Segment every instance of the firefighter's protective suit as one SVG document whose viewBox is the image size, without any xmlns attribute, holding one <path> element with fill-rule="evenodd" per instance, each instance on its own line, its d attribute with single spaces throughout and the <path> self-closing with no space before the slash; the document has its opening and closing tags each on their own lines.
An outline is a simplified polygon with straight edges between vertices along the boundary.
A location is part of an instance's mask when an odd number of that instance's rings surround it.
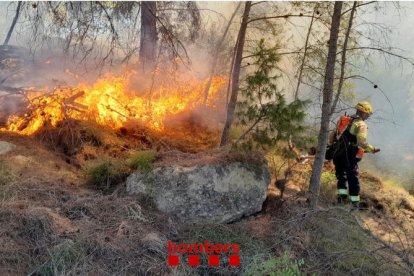
<svg viewBox="0 0 414 276">
<path fill-rule="evenodd" d="M 341 141 L 338 149 L 334 155 L 333 160 L 335 167 L 335 171 L 337 179 L 338 199 L 339 202 L 347 200 L 349 195 L 350 202 L 357 203 L 361 200 L 359 194 L 360 190 L 358 163 L 362 158 L 365 152 L 368 153 L 374 153 L 377 151 L 374 146 L 370 145 L 367 141 L 368 132 L 367 125 L 358 114 L 349 117 L 347 116 L 342 116 L 339 120 L 336 129 L 336 131 L 331 134 L 329 143 L 332 144 L 336 139 Z M 372 109 L 369 104 L 369 109 L 364 109 L 368 115 L 372 114 Z M 362 112 L 363 111 L 358 108 L 361 103 L 357 103 L 356 109 Z M 348 181 L 349 194 L 346 184 Z M 364 104 L 367 102 L 361 102 Z"/>
</svg>

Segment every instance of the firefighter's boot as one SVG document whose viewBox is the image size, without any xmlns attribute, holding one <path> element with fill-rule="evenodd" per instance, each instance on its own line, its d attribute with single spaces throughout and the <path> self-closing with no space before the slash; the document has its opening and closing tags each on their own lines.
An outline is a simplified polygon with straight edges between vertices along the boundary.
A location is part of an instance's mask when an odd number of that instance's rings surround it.
<svg viewBox="0 0 414 276">
<path fill-rule="evenodd" d="M 340 204 L 344 204 L 348 203 L 348 190 L 346 189 L 338 189 L 337 196 L 337 203 Z"/>
<path fill-rule="evenodd" d="M 361 211 L 369 209 L 368 208 L 368 206 L 366 202 L 364 201 L 360 201 L 360 196 L 350 196 L 351 203 L 352 205 L 352 209 L 350 210 L 357 210 Z"/>
</svg>

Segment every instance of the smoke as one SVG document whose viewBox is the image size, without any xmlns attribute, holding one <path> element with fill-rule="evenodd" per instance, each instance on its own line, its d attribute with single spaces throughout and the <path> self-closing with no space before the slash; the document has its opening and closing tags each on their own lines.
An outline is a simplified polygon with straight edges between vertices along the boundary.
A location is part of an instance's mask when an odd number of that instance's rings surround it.
<svg viewBox="0 0 414 276">
<path fill-rule="evenodd" d="M 361 71 L 365 76 L 376 84 L 379 88 L 374 88 L 372 84 L 362 81 L 356 81 L 356 90 L 359 94 L 357 101 L 365 99 L 372 101 L 374 109 L 374 116 L 368 120 L 369 130 L 369 141 L 376 147 L 381 148 L 381 153 L 367 157 L 368 166 L 373 166 L 386 177 L 396 178 L 407 188 L 414 188 L 414 173 L 412 169 L 414 165 L 414 111 L 413 107 L 414 99 L 414 66 L 397 58 L 392 58 L 377 54 L 370 65 L 361 65 Z M 395 52 L 402 48 L 402 55 L 409 58 L 414 58 L 414 52 L 410 46 L 414 38 L 412 27 L 414 23 L 413 18 L 408 16 L 414 7 L 413 3 L 404 3 L 402 10 L 389 9 L 385 15 L 379 14 L 373 14 L 371 19 L 380 24 L 385 24 L 394 30 L 390 35 L 390 40 Z"/>
<path fill-rule="evenodd" d="M 381 148 L 381 152 L 373 156 L 367 156 L 367 161 L 385 175 L 390 176 L 399 180 L 407 187 L 414 187 L 414 173 L 411 171 L 414 166 L 414 118 L 412 110 L 413 80 L 410 72 L 405 71 L 401 73 L 395 70 L 385 68 L 381 70 L 377 68 L 372 72 L 367 71 L 367 77 L 375 81 L 381 90 L 385 92 L 385 96 L 371 85 L 361 82 L 357 82 L 357 91 L 360 91 L 360 99 L 366 99 L 372 102 L 374 110 L 374 115 L 367 122 L 369 126 L 369 141 L 376 147 Z"/>
</svg>

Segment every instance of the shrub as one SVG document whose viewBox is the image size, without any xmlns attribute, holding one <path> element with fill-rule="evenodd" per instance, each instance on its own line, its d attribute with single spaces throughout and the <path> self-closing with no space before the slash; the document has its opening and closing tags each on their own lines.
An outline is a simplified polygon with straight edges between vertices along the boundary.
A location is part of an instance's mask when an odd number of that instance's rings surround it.
<svg viewBox="0 0 414 276">
<path fill-rule="evenodd" d="M 136 153 L 129 161 L 129 165 L 132 169 L 136 170 L 136 169 L 144 171 L 150 171 L 152 168 L 152 162 L 155 160 L 156 156 L 156 152 L 151 150 L 146 150 L 148 151 L 141 151 Z"/>
<path fill-rule="evenodd" d="M 99 160 L 91 164 L 87 170 L 87 173 L 89 177 L 89 184 L 93 185 L 98 189 L 107 192 L 111 190 L 114 186 L 123 180 L 126 175 L 126 170 L 122 163 L 117 160 Z"/>
<path fill-rule="evenodd" d="M 329 200 L 333 200 L 335 198 L 336 194 L 336 184 L 337 180 L 335 174 L 330 172 L 323 172 L 321 176 L 321 186 L 320 191 L 322 196 L 327 199 Z"/>
</svg>

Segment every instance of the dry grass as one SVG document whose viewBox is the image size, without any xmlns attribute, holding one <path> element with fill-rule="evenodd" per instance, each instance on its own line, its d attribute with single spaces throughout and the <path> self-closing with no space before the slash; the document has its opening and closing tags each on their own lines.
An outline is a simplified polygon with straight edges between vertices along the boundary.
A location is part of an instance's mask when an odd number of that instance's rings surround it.
<svg viewBox="0 0 414 276">
<path fill-rule="evenodd" d="M 177 243 L 198 243 L 206 241 L 214 244 L 218 243 L 225 244 L 238 244 L 240 249 L 240 258 L 241 266 L 237 267 L 232 267 L 228 265 L 226 256 L 228 255 L 224 253 L 220 256 L 221 261 L 219 267 L 211 267 L 207 265 L 207 256 L 202 256 L 201 260 L 200 260 L 203 265 L 193 268 L 188 267 L 186 263 L 182 263 L 179 268 L 184 275 L 214 275 L 218 274 L 225 275 L 239 275 L 250 267 L 253 263 L 264 262 L 267 258 L 271 257 L 270 249 L 264 241 L 256 239 L 240 224 L 234 224 L 232 225 L 215 225 L 193 226 L 189 226 L 179 229 L 179 234 L 180 238 L 173 241 Z M 185 255 L 182 259 L 186 259 Z"/>
<path fill-rule="evenodd" d="M 154 232 L 169 233 L 171 226 L 165 225 L 166 217 L 155 210 L 138 204 L 134 198 L 112 195 L 101 195 L 94 193 L 86 194 L 78 193 L 73 189 L 70 197 L 63 199 L 57 194 L 51 194 L 47 199 L 34 196 L 30 203 L 19 206 L 11 202 L 2 206 L 10 213 L 0 213 L 0 220 L 3 225 L 0 229 L 2 246 L 0 253 L 3 276 L 7 270 L 13 274 L 25 275 L 31 272 L 43 275 L 63 275 L 84 274 L 114 275 L 122 271 L 127 274 L 140 275 L 146 271 L 151 271 L 152 276 L 169 270 L 163 257 L 159 255 L 160 249 L 153 249 L 152 245 L 141 241 L 142 237 L 147 233 Z M 40 207 L 45 205 L 50 205 L 54 208 Z M 46 193 L 47 186 L 41 191 Z"/>
<path fill-rule="evenodd" d="M 414 214 L 412 210 L 414 198 L 402 188 L 397 185 L 384 182 L 379 178 L 367 172 L 361 172 L 361 198 L 368 203 L 368 210 L 364 212 L 349 213 L 350 206 L 341 206 L 330 217 L 322 216 L 317 217 L 310 225 L 323 235 L 316 238 L 322 243 L 322 248 L 316 248 L 314 252 L 332 251 L 338 254 L 344 249 L 348 250 L 345 257 L 340 255 L 338 267 L 328 267 L 328 271 L 339 269 L 336 273 L 361 273 L 376 274 L 380 272 L 386 274 L 408 274 L 412 270 L 414 261 L 410 255 L 414 256 L 414 245 L 412 241 L 414 237 Z M 330 210 L 335 197 L 336 183 L 333 167 L 328 164 L 323 169 L 320 204 Z M 305 171 L 309 171 L 310 164 L 295 167 L 296 185 L 301 186 L 306 190 L 309 179 L 305 174 L 302 180 L 299 176 Z"/>
<path fill-rule="evenodd" d="M 362 174 L 362 192 L 370 204 L 370 210 L 364 214 L 350 212 L 348 207 L 332 207 L 330 198 L 335 185 L 329 165 L 325 166 L 324 184 L 322 194 L 326 200 L 321 200 L 321 209 L 309 210 L 306 206 L 303 192 L 307 187 L 311 164 L 300 164 L 294 168 L 294 175 L 287 188 L 286 201 L 281 205 L 276 206 L 269 203 L 265 211 L 259 214 L 228 225 L 190 226 L 182 227 L 167 216 L 157 211 L 149 198 L 128 197 L 122 184 L 107 194 L 85 187 L 86 174 L 73 165 L 66 155 L 52 150 L 35 139 L 10 135 L 3 138 L 16 144 L 18 148 L 11 154 L 0 159 L 0 209 L 0 275 L 25 275 L 34 272 L 44 275 L 113 275 L 117 274 L 134 275 L 209 275 L 213 274 L 230 275 L 252 272 L 257 275 L 269 268 L 273 271 L 284 271 L 285 267 L 304 274 L 358 275 L 387 273 L 404 275 L 410 273 L 409 263 L 413 254 L 411 230 L 413 215 L 411 196 L 368 174 Z M 72 156 L 85 168 L 90 164 L 97 164 L 106 158 L 112 167 L 116 162 L 128 160 L 133 152 L 151 149 L 158 153 L 153 166 L 172 165 L 191 166 L 203 164 L 219 164 L 231 162 L 247 162 L 257 164 L 265 162 L 260 153 L 247 153 L 224 150 L 197 151 L 212 144 L 206 134 L 187 154 L 174 149 L 173 139 L 182 139 L 178 136 L 160 136 L 138 127 L 115 131 L 97 127 L 88 134 L 80 133 L 81 137 L 96 137 L 100 142 L 82 138 L 81 150 Z M 189 242 L 199 242 L 204 239 L 214 242 L 236 242 L 241 245 L 242 267 L 232 268 L 225 265 L 217 269 L 205 266 L 194 269 L 184 265 L 174 270 L 166 265 L 166 240 Z M 16 162 L 13 155 L 26 156 L 30 162 Z M 125 161 L 122 170 L 129 170 Z M 303 260 L 303 264 L 296 267 L 298 260 Z M 382 231 L 388 235 L 378 235 Z"/>
<path fill-rule="evenodd" d="M 392 253 L 387 248 L 383 248 L 381 244 L 378 243 L 360 227 L 354 215 L 345 209 L 337 208 L 332 208 L 324 211 L 307 215 L 303 222 L 303 226 L 310 234 L 310 243 L 306 250 L 307 259 L 311 260 L 315 267 L 309 269 L 314 270 L 318 269 L 321 274 L 329 273 L 342 274 L 353 273 L 363 275 L 369 275 L 376 274 L 380 272 L 386 274 L 403 274 L 409 272 L 408 267 L 401 266 L 393 264 L 395 260 Z"/>
</svg>

